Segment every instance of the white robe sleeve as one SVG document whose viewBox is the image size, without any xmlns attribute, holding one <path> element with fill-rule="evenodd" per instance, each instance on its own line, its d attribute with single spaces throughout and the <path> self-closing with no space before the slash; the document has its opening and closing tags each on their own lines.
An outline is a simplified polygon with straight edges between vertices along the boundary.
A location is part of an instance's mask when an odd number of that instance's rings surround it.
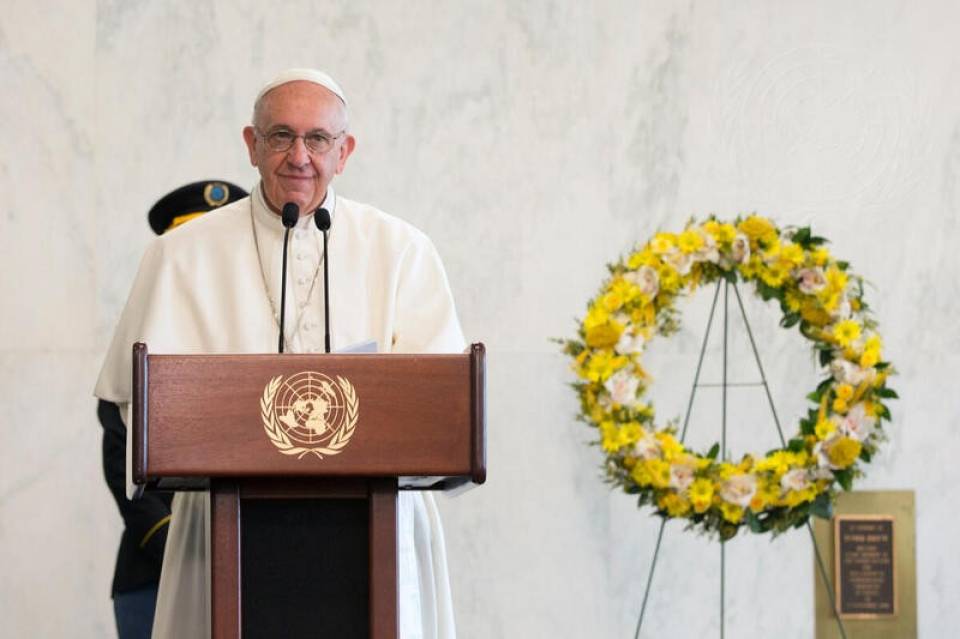
<svg viewBox="0 0 960 639">
<path fill-rule="evenodd" d="M 398 561 L 400 588 L 400 635 L 402 639 L 455 639 L 456 633 L 443 530 L 434 496 L 427 492 L 401 492 L 398 501 Z M 435 248 L 426 236 L 420 236 L 419 241 L 410 244 L 400 260 L 392 350 L 396 352 L 417 353 L 461 353 L 465 347 L 465 340 L 456 313 L 454 301 L 443 266 Z"/>
<path fill-rule="evenodd" d="M 425 235 L 420 235 L 419 240 L 411 243 L 404 252 L 400 260 L 395 305 L 395 315 L 392 351 L 406 353 L 461 353 L 466 345 L 457 316 L 448 280 L 439 256 L 431 241 Z"/>
</svg>

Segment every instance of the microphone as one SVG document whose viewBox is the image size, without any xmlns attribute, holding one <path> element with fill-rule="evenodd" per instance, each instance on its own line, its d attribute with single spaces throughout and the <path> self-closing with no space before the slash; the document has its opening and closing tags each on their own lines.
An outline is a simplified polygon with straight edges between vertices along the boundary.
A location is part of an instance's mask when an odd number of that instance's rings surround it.
<svg viewBox="0 0 960 639">
<path fill-rule="evenodd" d="M 285 228 L 284 235 L 282 258 L 282 274 L 279 330 L 278 353 L 284 353 L 284 335 L 286 282 L 287 276 L 287 259 L 289 232 L 291 228 L 295 226 L 299 217 L 300 208 L 296 203 L 288 202 L 283 205 L 281 216 L 282 223 Z"/>
<path fill-rule="evenodd" d="M 331 220 L 329 212 L 324 208 L 319 208 L 315 211 L 314 218 L 315 224 L 319 230 L 323 232 L 323 260 L 324 282 L 325 339 L 325 353 L 331 353 L 329 299 L 328 250 L 327 252 L 328 234 L 331 224 Z"/>
</svg>

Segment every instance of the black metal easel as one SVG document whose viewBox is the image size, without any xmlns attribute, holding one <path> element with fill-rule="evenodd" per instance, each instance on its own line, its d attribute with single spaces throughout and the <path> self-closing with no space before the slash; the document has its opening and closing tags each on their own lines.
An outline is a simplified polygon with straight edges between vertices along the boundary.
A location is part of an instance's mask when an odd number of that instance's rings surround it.
<svg viewBox="0 0 960 639">
<path fill-rule="evenodd" d="M 685 441 L 694 399 L 699 387 L 720 386 L 722 390 L 721 429 L 721 438 L 720 447 L 722 459 L 726 461 L 726 432 L 727 388 L 731 386 L 763 386 L 772 413 L 775 426 L 782 446 L 786 448 L 786 442 L 765 375 L 756 344 L 744 308 L 737 284 L 724 279 L 717 282 L 709 317 L 701 348 L 681 434 L 681 444 Z M 729 384 L 727 380 L 728 328 L 728 312 L 729 290 L 733 288 L 762 382 L 750 383 Z M 723 319 L 722 380 L 720 384 L 700 384 L 700 374 L 720 292 L 721 285 L 724 291 Z M 837 610 L 835 598 L 811 524 L 808 520 L 806 524 L 813 546 L 818 568 L 836 618 L 841 637 L 846 639 L 845 629 Z M 667 520 L 663 519 L 660 525 L 634 638 L 639 639 L 664 530 Z M 725 633 L 725 541 L 721 541 L 720 598 L 720 638 L 724 639 Z"/>
</svg>

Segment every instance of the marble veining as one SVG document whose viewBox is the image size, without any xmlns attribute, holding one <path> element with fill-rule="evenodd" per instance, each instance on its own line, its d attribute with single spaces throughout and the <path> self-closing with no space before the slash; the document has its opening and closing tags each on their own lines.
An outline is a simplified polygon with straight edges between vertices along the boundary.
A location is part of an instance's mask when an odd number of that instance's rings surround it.
<svg viewBox="0 0 960 639">
<path fill-rule="evenodd" d="M 602 483 L 590 431 L 576 421 L 570 374 L 551 337 L 566 337 L 605 275 L 604 265 L 660 229 L 679 229 L 692 216 L 762 211 L 784 224 L 812 224 L 869 284 L 868 294 L 898 373 L 890 438 L 859 487 L 916 490 L 920 637 L 934 638 L 960 623 L 960 558 L 949 546 L 958 516 L 946 495 L 960 480 L 956 432 L 960 398 L 949 390 L 960 363 L 960 283 L 960 88 L 955 31 L 960 7 L 948 0 L 931 0 L 919 12 L 898 1 L 712 4 L 691 1 L 582 3 L 365 3 L 149 2 L 44 0 L 8 2 L 0 16 L 0 265 L 0 300 L 0 562 L 9 578 L 0 584 L 0 615 L 10 636 L 104 637 L 113 631 L 108 587 L 121 523 L 101 477 L 92 383 L 150 233 L 145 212 L 158 196 L 185 182 L 216 175 L 247 186 L 256 181 L 240 137 L 259 84 L 282 67 L 315 65 L 333 72 L 349 93 L 358 149 L 337 185 L 339 192 L 406 218 L 430 235 L 444 259 L 466 334 L 489 348 L 489 482 L 481 489 L 442 502 L 460 637 L 631 637 L 660 522 Z M 812 636 L 814 564 L 806 536 L 794 533 L 772 540 L 742 535 L 728 545 L 727 636 Z M 718 546 L 668 525 L 643 635 L 684 638 L 714 635 L 719 617 Z M 747 309 L 785 431 L 791 434 L 818 373 L 801 337 L 777 327 L 778 311 L 748 296 Z M 683 418 L 712 292 L 704 289 L 684 304 L 684 328 L 671 339 L 650 344 L 651 394 L 661 419 Z M 730 453 L 735 457 L 775 438 L 765 397 L 745 391 L 731 395 Z M 705 388 L 694 401 L 689 441 L 706 448 L 718 437 L 718 395 Z M 731 374 L 748 380 L 757 374 L 737 318 L 731 324 Z M 708 343 L 704 374 L 719 378 L 719 342 Z"/>
</svg>

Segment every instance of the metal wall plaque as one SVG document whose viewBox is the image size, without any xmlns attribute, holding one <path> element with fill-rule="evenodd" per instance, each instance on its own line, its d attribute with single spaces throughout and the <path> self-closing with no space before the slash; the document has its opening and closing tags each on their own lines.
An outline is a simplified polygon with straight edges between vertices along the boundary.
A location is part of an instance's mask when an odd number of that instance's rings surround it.
<svg viewBox="0 0 960 639">
<path fill-rule="evenodd" d="M 815 614 L 817 639 L 843 639 L 831 601 L 836 601 L 847 639 L 909 639 L 917 637 L 915 505 L 913 491 L 853 491 L 839 494 L 832 520 L 814 519 L 814 531 L 822 561 L 830 579 L 829 589 L 823 585 L 814 557 Z"/>
<path fill-rule="evenodd" d="M 897 609 L 895 543 L 895 529 L 893 515 L 839 515 L 834 518 L 834 530 L 835 592 L 838 611 L 842 619 L 867 619 L 896 615 Z"/>
</svg>

